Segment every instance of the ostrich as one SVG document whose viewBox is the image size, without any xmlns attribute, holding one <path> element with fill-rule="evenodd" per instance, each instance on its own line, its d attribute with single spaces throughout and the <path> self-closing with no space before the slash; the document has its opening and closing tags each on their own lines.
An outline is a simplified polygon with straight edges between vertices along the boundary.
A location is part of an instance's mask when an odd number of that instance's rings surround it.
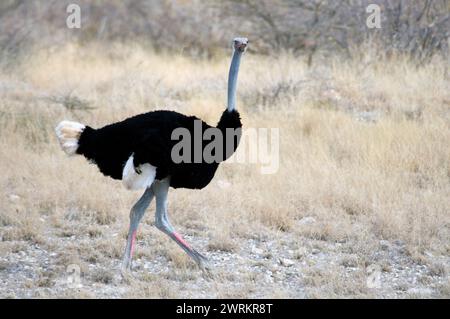
<svg viewBox="0 0 450 319">
<path fill-rule="evenodd" d="M 172 139 L 172 132 L 178 128 L 187 129 L 190 133 L 194 132 L 196 123 L 200 123 L 202 132 L 212 127 L 194 116 L 187 116 L 173 111 L 159 110 L 134 116 L 119 122 L 95 129 L 77 122 L 67 121 L 60 122 L 55 129 L 61 148 L 69 155 L 79 154 L 96 164 L 103 175 L 122 181 L 127 189 L 145 189 L 144 193 L 131 209 L 128 236 L 121 268 L 123 272 L 130 272 L 138 225 L 153 198 L 156 198 L 155 226 L 178 244 L 197 264 L 203 270 L 207 270 L 207 259 L 184 240 L 180 234 L 175 231 L 168 218 L 167 205 L 169 187 L 178 188 L 201 189 L 210 183 L 221 161 L 206 162 L 202 157 L 201 161 L 180 163 L 173 160 L 171 152 L 177 141 Z M 236 109 L 236 92 L 238 72 L 241 58 L 246 49 L 248 42 L 247 38 L 234 38 L 233 43 L 233 52 L 228 81 L 228 104 L 216 127 L 222 132 L 228 129 L 239 130 L 242 126 L 239 113 Z M 240 136 L 223 134 L 223 146 L 233 143 L 231 151 L 223 152 L 223 161 L 236 150 Z M 202 140 L 200 152 L 206 147 Z M 190 134 L 192 144 L 195 134 Z M 192 146 L 192 151 L 196 151 Z"/>
</svg>

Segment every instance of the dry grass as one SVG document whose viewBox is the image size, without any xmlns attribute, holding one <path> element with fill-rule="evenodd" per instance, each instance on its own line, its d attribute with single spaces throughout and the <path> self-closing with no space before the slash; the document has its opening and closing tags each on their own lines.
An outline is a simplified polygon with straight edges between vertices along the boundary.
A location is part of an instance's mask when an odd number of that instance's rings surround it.
<svg viewBox="0 0 450 319">
<path fill-rule="evenodd" d="M 450 80 L 445 72 L 449 65 L 440 60 L 419 69 L 400 57 L 385 61 L 371 60 L 369 53 L 363 61 L 344 62 L 330 61 L 309 69 L 303 62 L 288 55 L 282 55 L 277 59 L 247 55 L 242 64 L 239 88 L 239 106 L 245 127 L 280 128 L 280 165 L 277 174 L 263 175 L 256 164 L 222 164 L 212 184 L 202 191 L 180 190 L 170 192 L 169 207 L 174 224 L 190 237 L 208 236 L 207 250 L 248 255 L 239 245 L 246 240 L 276 240 L 287 234 L 299 261 L 306 259 L 299 240 L 348 243 L 358 256 L 368 256 L 380 240 L 401 241 L 407 250 L 419 255 L 427 254 L 448 256 L 450 252 L 450 143 Z M 96 127 L 142 112 L 160 108 L 167 108 L 198 116 L 211 124 L 217 121 L 225 104 L 228 57 L 209 61 L 187 59 L 180 56 L 158 56 L 136 47 L 82 48 L 69 46 L 50 52 L 32 54 L 13 75 L 0 74 L 0 189 L 3 199 L 0 205 L 0 248 L 10 254 L 13 249 L 9 243 L 31 242 L 65 257 L 57 257 L 59 267 L 77 262 L 89 273 L 88 264 L 116 266 L 119 262 L 128 220 L 128 210 L 140 193 L 126 191 L 119 182 L 104 177 L 82 158 L 67 158 L 60 150 L 53 132 L 54 124 L 63 119 L 77 120 Z M 305 295 L 310 297 L 371 295 L 364 286 L 363 268 L 350 283 L 335 269 L 320 271 L 311 265 L 301 285 L 309 287 Z M 173 243 L 144 222 L 140 230 L 138 254 L 144 259 L 166 258 L 169 267 L 188 272 L 196 271 Z M 144 278 L 134 284 L 135 291 L 122 294 L 131 297 L 180 297 L 179 291 L 170 287 L 173 275 L 168 278 Z M 251 296 L 260 277 L 247 276 L 245 287 L 229 285 L 225 275 L 217 284 L 210 286 L 217 296 Z M 97 270 L 87 277 L 100 284 L 113 282 L 112 270 Z M 281 283 L 266 296 L 300 296 Z M 56 280 L 45 272 L 35 283 L 39 286 L 49 286 Z M 446 276 L 448 265 L 430 262 L 438 276 Z M 352 256 L 340 265 L 362 267 Z M 314 217 L 315 223 L 303 225 L 298 222 L 305 216 Z M 78 297 L 91 297 L 92 293 L 82 290 Z M 441 286 L 441 293 L 448 295 L 448 283 Z M 50 292 L 39 292 L 37 296 L 55 295 Z M 61 292 L 60 296 L 73 296 L 73 292 Z M 230 187 L 223 188 L 218 181 L 229 183 Z M 150 279 L 155 289 L 144 283 Z M 186 283 L 196 281 L 187 275 Z"/>
</svg>

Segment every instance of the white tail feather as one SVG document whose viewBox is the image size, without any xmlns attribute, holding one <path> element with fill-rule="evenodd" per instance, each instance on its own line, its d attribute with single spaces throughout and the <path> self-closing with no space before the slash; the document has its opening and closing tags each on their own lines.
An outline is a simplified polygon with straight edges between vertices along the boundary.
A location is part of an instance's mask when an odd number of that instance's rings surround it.
<svg viewBox="0 0 450 319">
<path fill-rule="evenodd" d="M 74 155 L 78 148 L 78 141 L 81 134 L 85 128 L 85 125 L 77 122 L 69 121 L 61 121 L 55 129 L 56 134 L 61 147 L 66 154 L 70 155 Z"/>
</svg>

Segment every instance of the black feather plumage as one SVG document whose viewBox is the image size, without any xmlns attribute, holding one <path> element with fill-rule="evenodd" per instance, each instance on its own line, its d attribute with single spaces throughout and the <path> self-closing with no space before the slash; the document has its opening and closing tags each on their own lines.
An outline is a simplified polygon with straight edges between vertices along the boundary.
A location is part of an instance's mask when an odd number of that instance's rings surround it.
<svg viewBox="0 0 450 319">
<path fill-rule="evenodd" d="M 172 159 L 171 153 L 173 146 L 179 142 L 171 139 L 172 132 L 177 128 L 186 128 L 190 133 L 192 149 L 190 154 L 194 155 L 194 143 L 201 143 L 203 150 L 210 141 L 195 140 L 194 127 L 195 120 L 201 121 L 202 133 L 211 126 L 194 116 L 188 116 L 172 111 L 164 111 L 160 110 L 141 114 L 107 126 L 99 129 L 94 129 L 88 126 L 83 131 L 79 139 L 77 153 L 96 163 L 102 173 L 115 179 L 122 179 L 122 172 L 125 164 L 129 157 L 134 153 L 134 162 L 135 168 L 141 164 L 148 163 L 156 167 L 156 179 L 160 180 L 170 175 L 170 185 L 174 188 L 181 188 L 200 189 L 209 184 L 217 169 L 219 162 L 208 163 L 204 161 L 203 156 L 200 163 L 189 162 L 175 163 Z M 233 154 L 226 151 L 225 146 L 228 142 L 226 128 L 238 129 L 242 127 L 238 111 L 229 111 L 225 110 L 217 126 L 222 132 L 224 140 L 222 144 L 223 148 L 224 160 Z M 234 147 L 232 151 L 235 151 L 239 142 L 239 136 L 233 136 Z"/>
</svg>

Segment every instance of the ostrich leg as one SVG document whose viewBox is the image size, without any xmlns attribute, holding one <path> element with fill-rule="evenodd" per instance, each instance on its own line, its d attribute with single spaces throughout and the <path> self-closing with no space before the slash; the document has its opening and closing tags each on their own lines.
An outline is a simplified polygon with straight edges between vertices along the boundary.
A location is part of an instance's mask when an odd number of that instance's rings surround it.
<svg viewBox="0 0 450 319">
<path fill-rule="evenodd" d="M 156 205 L 155 224 L 157 228 L 166 234 L 178 244 L 197 264 L 203 271 L 209 270 L 207 269 L 206 264 L 207 259 L 202 255 L 190 246 L 175 230 L 171 224 L 168 218 L 167 211 L 167 196 L 170 184 L 170 180 L 171 179 L 167 178 L 161 181 L 156 181 L 152 184 L 152 188 L 154 193 L 156 197 Z"/>
<path fill-rule="evenodd" d="M 149 186 L 145 191 L 141 198 L 135 203 L 130 212 L 130 223 L 129 230 L 127 238 L 127 242 L 123 259 L 122 264 L 122 271 L 127 271 L 131 269 L 131 263 L 135 242 L 137 229 L 140 221 L 145 213 L 146 210 L 150 204 L 154 196 L 152 189 Z"/>
</svg>

